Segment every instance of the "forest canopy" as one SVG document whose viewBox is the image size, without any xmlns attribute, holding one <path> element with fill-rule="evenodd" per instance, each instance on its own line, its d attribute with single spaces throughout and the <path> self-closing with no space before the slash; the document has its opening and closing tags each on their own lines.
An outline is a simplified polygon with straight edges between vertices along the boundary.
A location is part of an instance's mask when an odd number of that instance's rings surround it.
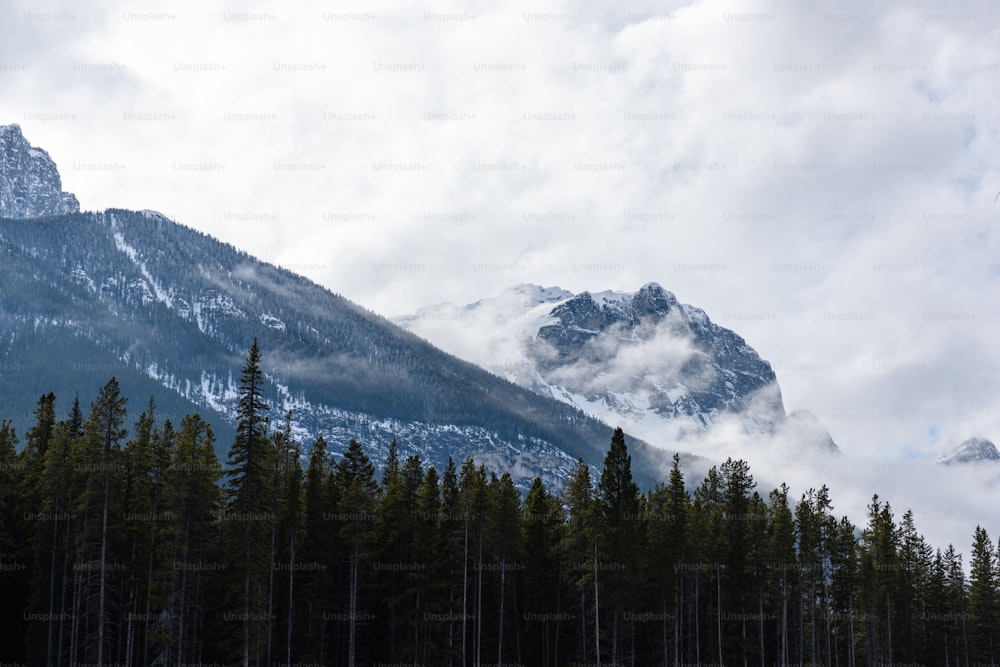
<svg viewBox="0 0 1000 667">
<path fill-rule="evenodd" d="M 817 664 L 993 664 L 1000 566 L 996 547 L 983 527 L 973 529 L 968 575 L 956 547 L 934 548 L 918 533 L 912 512 L 897 516 L 888 502 L 874 495 L 863 526 L 838 515 L 825 485 L 791 499 L 787 485 L 761 494 L 745 461 L 728 459 L 690 488 L 676 458 L 668 478 L 644 494 L 634 482 L 625 434 L 615 430 L 600 472 L 580 460 L 564 489 L 547 489 L 539 478 L 523 496 L 507 472 L 490 471 L 470 458 L 437 471 L 414 456 L 400 458 L 394 442 L 378 468 L 355 439 L 336 452 L 323 438 L 298 443 L 292 413 L 278 414 L 262 401 L 261 353 L 255 341 L 243 368 L 236 433 L 226 462 L 218 461 L 211 426 L 195 413 L 176 424 L 158 420 L 152 397 L 136 414 L 112 377 L 86 412 L 75 400 L 67 411 L 51 393 L 39 397 L 33 423 L 20 436 L 11 421 L 0 422 L 0 660 L 26 664 L 293 664 L 534 665 Z"/>
</svg>

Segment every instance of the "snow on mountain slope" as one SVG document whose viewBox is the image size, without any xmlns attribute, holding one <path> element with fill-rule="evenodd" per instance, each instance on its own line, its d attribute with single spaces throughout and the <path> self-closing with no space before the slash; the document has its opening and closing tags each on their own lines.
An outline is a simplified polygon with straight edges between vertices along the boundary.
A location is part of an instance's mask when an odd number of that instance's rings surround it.
<svg viewBox="0 0 1000 667">
<path fill-rule="evenodd" d="M 448 303 L 424 308 L 414 314 L 395 318 L 395 322 L 457 356 L 487 368 L 503 378 L 575 406 L 609 424 L 620 424 L 652 443 L 667 446 L 679 441 L 697 441 L 720 424 L 737 421 L 746 435 L 768 437 L 789 430 L 827 451 L 837 447 L 815 417 L 804 411 L 786 415 L 774 371 L 737 333 L 714 324 L 703 310 L 678 302 L 673 294 L 652 282 L 634 293 L 612 291 L 572 293 L 553 286 L 517 285 L 496 296 L 463 306 Z"/>
<path fill-rule="evenodd" d="M 1000 455 L 995 444 L 987 439 L 975 437 L 966 440 L 941 455 L 937 462 L 944 465 L 967 465 L 996 466 L 1000 471 Z"/>
</svg>

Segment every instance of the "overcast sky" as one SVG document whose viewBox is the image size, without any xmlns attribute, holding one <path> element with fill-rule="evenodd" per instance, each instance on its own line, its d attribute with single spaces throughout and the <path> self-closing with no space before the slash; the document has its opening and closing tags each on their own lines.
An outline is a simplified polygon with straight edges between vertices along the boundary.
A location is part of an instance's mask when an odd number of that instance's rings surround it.
<svg viewBox="0 0 1000 667">
<path fill-rule="evenodd" d="M 1000 440 L 998 323 L 1000 298 L 1000 150 L 1000 8 L 991 1 L 681 2 L 660 1 L 440 2 L 424 6 L 393 2 L 249 4 L 174 1 L 65 3 L 7 0 L 0 11 L 0 123 L 19 123 L 29 141 L 48 150 L 84 209 L 150 208 L 308 277 L 380 314 L 392 316 L 444 301 L 467 303 L 523 281 L 578 291 L 627 290 L 655 281 L 739 333 L 775 366 L 788 409 L 807 408 L 818 415 L 845 452 L 875 460 L 930 459 L 972 434 Z"/>
</svg>

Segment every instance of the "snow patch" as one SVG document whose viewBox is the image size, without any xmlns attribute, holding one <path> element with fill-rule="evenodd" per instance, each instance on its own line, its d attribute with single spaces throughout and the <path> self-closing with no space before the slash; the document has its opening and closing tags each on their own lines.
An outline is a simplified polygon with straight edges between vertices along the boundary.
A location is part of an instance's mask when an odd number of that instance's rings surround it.
<svg viewBox="0 0 1000 667">
<path fill-rule="evenodd" d="M 172 297 L 159 285 L 140 258 L 136 249 L 128 244 L 121 233 L 116 231 L 113 235 L 117 248 L 127 256 L 134 263 L 150 286 L 155 294 L 155 298 L 169 308 L 173 308 Z M 112 225 L 116 224 L 113 218 Z"/>
<path fill-rule="evenodd" d="M 280 319 L 270 314 L 262 314 L 259 319 L 263 325 L 280 331 L 286 331 L 286 324 Z"/>
</svg>

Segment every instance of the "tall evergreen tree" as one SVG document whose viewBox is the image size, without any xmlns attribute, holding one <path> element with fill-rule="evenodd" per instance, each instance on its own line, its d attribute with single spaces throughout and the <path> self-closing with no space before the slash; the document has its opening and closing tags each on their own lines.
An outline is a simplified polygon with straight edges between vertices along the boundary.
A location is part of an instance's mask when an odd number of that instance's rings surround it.
<svg viewBox="0 0 1000 667">
<path fill-rule="evenodd" d="M 444 542 L 441 530 L 441 494 L 437 470 L 432 465 L 427 470 L 417 494 L 414 517 L 414 541 L 413 548 L 415 568 L 411 572 L 409 592 L 414 604 L 414 625 L 409 643 L 412 648 L 404 654 L 403 659 L 422 664 L 442 664 L 444 655 L 442 638 L 444 625 L 439 619 L 448 606 L 446 579 L 447 573 L 447 563 L 442 557 Z"/>
<path fill-rule="evenodd" d="M 634 482 L 631 471 L 631 457 L 628 453 L 623 431 L 618 427 L 613 434 L 609 450 L 606 456 L 598 488 L 602 519 L 606 570 L 608 574 L 606 604 L 609 613 L 610 663 L 615 664 L 624 659 L 634 627 L 634 622 L 624 620 L 625 612 L 635 592 L 625 572 L 638 570 L 638 563 L 635 557 L 640 551 L 643 535 L 643 524 L 640 519 L 640 499 L 638 485 Z"/>
<path fill-rule="evenodd" d="M 166 463 L 162 488 L 162 503 L 168 524 L 163 536 L 163 546 L 155 578 L 159 585 L 153 596 L 156 621 L 150 652 L 155 664 L 191 664 L 210 662 L 206 651 L 202 651 L 210 625 L 210 612 L 231 613 L 228 607 L 216 607 L 210 600 L 210 592 L 220 584 L 239 584 L 217 575 L 228 567 L 219 553 L 219 512 L 222 507 L 222 489 L 217 484 L 223 472 L 215 453 L 213 431 L 207 422 L 196 414 L 185 417 L 175 440 L 165 437 L 153 448 L 171 447 L 170 455 L 164 452 L 156 456 Z M 220 634 L 231 635 L 232 623 L 226 623 Z"/>
<path fill-rule="evenodd" d="M 599 556 L 598 541 L 601 530 L 601 515 L 590 473 L 590 468 L 583 460 L 579 459 L 564 490 L 564 501 L 569 511 L 569 520 L 566 528 L 562 552 L 569 585 L 576 595 L 576 617 L 579 621 L 577 635 L 579 642 L 573 653 L 576 661 L 602 664 L 602 647 L 600 627 L 601 616 L 598 573 L 601 561 Z"/>
<path fill-rule="evenodd" d="M 568 611 L 561 581 L 563 573 L 559 556 L 559 547 L 563 534 L 564 514 L 562 506 L 558 499 L 546 490 L 540 477 L 535 477 L 525 499 L 522 523 L 525 573 L 524 590 L 524 635 L 525 639 L 524 658 L 527 662 L 544 667 L 558 665 L 565 656 L 564 638 L 572 629 L 572 614 Z"/>
<path fill-rule="evenodd" d="M 104 663 L 109 639 L 109 601 L 111 594 L 111 579 L 119 575 L 124 563 L 112 561 L 114 554 L 109 548 L 114 535 L 110 532 L 121 508 L 112 506 L 114 487 L 121 482 L 120 442 L 129 433 L 123 426 L 125 419 L 127 398 L 122 396 L 116 378 L 112 378 L 101 390 L 91 409 L 90 415 L 84 424 L 84 444 L 86 448 L 84 512 L 88 515 L 90 530 L 83 535 L 81 561 L 77 566 L 86 572 L 87 585 L 85 603 L 89 607 L 96 595 L 96 607 L 94 636 L 86 638 L 86 646 L 93 646 L 93 659 L 99 664 Z M 96 578 L 91 576 L 96 571 Z"/>
<path fill-rule="evenodd" d="M 364 645 L 360 640 L 362 631 L 373 615 L 363 594 L 369 582 L 364 569 L 372 563 L 373 531 L 378 490 L 374 467 L 358 442 L 352 439 L 335 469 L 332 481 L 337 490 L 338 503 L 337 512 L 342 518 L 340 529 L 343 557 L 342 563 L 346 568 L 346 607 L 347 641 L 343 657 L 343 663 L 350 667 L 367 660 L 358 651 Z"/>
<path fill-rule="evenodd" d="M 18 482 L 22 487 L 20 516 L 35 515 L 45 519 L 32 522 L 24 521 L 20 533 L 33 536 L 33 553 L 23 553 L 18 557 L 35 565 L 31 574 L 31 596 L 30 605 L 33 611 L 51 619 L 52 604 L 55 596 L 55 584 L 52 569 L 58 536 L 58 522 L 43 512 L 39 512 L 40 507 L 47 505 L 48 493 L 54 490 L 46 485 L 45 472 L 47 451 L 55 434 L 55 395 L 49 392 L 39 398 L 35 414 L 35 424 L 25 433 L 26 443 L 18 459 L 17 473 Z M 54 645 L 54 625 L 51 621 L 44 623 L 31 623 L 27 629 L 25 638 L 29 660 L 50 665 L 56 657 L 50 648 Z"/>
<path fill-rule="evenodd" d="M 263 659 L 270 620 L 267 610 L 267 599 L 270 563 L 270 528 L 272 523 L 275 450 L 267 435 L 269 406 L 263 401 L 264 381 L 259 347 L 255 338 L 241 374 L 237 415 L 236 437 L 229 451 L 227 491 L 226 534 L 231 542 L 228 551 L 232 573 L 239 579 L 227 618 L 238 623 L 233 657 L 246 667 Z"/>
<path fill-rule="evenodd" d="M 8 654 L 11 660 L 19 660 L 24 658 L 22 638 L 26 633 L 24 611 L 28 609 L 28 591 L 23 580 L 27 574 L 27 564 L 19 559 L 18 553 L 23 544 L 18 529 L 18 511 L 22 502 L 19 494 L 23 488 L 17 482 L 21 470 L 16 453 L 18 439 L 10 421 L 3 419 L 0 423 L 0 598 L 6 602 L 0 606 L 0 646 L 12 647 Z"/>
<path fill-rule="evenodd" d="M 299 598 L 304 606 L 304 623 L 299 623 L 300 628 L 305 628 L 301 634 L 303 647 L 302 660 L 322 664 L 328 660 L 327 651 L 328 641 L 325 618 L 329 612 L 332 579 L 334 544 L 334 531 L 330 529 L 333 523 L 331 515 L 335 510 L 331 505 L 330 486 L 331 469 L 325 440 L 321 435 L 313 443 L 309 457 L 304 490 L 304 535 L 302 541 L 302 561 L 312 565 L 304 570 L 301 578 L 303 594 Z"/>
<path fill-rule="evenodd" d="M 509 473 L 505 471 L 500 478 L 492 480 L 490 487 L 491 516 L 488 527 L 494 546 L 495 569 L 499 580 L 497 584 L 499 601 L 496 611 L 496 630 L 497 664 L 505 664 L 516 651 L 520 637 L 520 624 L 515 621 L 519 613 L 516 596 L 510 596 L 511 589 L 516 589 L 517 576 L 520 572 L 521 546 L 520 498 Z"/>
<path fill-rule="evenodd" d="M 981 526 L 977 526 L 974 532 L 970 562 L 969 593 L 969 611 L 972 618 L 971 645 L 973 663 L 994 664 L 994 657 L 997 652 L 994 647 L 996 633 L 998 580 L 996 569 L 996 553 L 986 530 Z"/>
</svg>

